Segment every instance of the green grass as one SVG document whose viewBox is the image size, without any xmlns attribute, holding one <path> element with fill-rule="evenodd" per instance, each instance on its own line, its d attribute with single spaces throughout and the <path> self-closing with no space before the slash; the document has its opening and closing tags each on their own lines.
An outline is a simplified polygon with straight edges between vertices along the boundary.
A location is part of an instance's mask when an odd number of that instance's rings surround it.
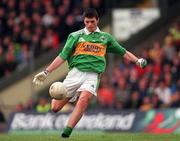
<svg viewBox="0 0 180 141">
<path fill-rule="evenodd" d="M 70 141 L 180 141 L 180 134 L 175 134 L 157 135 L 150 134 L 136 133 L 91 133 L 87 134 L 83 133 L 74 133 L 70 138 L 66 139 L 59 137 L 59 134 L 45 134 L 41 133 L 43 134 L 0 134 L 0 141 L 61 141 L 65 140 Z"/>
</svg>

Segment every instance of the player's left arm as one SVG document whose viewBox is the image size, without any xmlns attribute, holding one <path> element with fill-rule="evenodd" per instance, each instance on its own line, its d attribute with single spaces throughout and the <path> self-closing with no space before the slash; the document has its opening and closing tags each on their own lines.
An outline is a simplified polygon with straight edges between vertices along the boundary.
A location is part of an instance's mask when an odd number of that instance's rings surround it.
<svg viewBox="0 0 180 141">
<path fill-rule="evenodd" d="M 138 59 L 135 55 L 130 52 L 126 50 L 126 51 L 123 57 L 126 59 L 127 59 L 133 62 L 136 62 Z"/>
<path fill-rule="evenodd" d="M 147 63 L 146 59 L 142 58 L 139 58 L 135 56 L 135 55 L 128 51 L 117 42 L 114 38 L 115 37 L 112 37 L 109 33 L 108 37 L 109 40 L 108 44 L 109 43 L 108 45 L 107 52 L 111 53 L 115 53 L 120 55 L 124 57 L 124 58 L 136 63 L 136 65 L 137 65 L 142 68 L 145 68 L 147 64 Z"/>
<path fill-rule="evenodd" d="M 146 59 L 142 58 L 138 58 L 133 54 L 130 52 L 126 50 L 126 51 L 123 57 L 124 57 L 124 58 L 136 63 L 136 65 L 137 65 L 142 68 L 145 68 L 147 64 L 147 63 Z"/>
</svg>

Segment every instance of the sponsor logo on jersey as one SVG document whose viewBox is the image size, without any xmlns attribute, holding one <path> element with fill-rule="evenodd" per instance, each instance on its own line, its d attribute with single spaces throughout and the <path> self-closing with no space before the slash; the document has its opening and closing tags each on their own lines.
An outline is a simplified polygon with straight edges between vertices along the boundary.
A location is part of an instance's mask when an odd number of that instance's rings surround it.
<svg viewBox="0 0 180 141">
<path fill-rule="evenodd" d="M 82 42 L 80 43 L 79 43 L 76 47 L 74 54 L 75 55 L 85 54 L 88 55 L 100 56 L 104 56 L 106 52 L 106 46 L 102 44 L 87 42 Z"/>
</svg>

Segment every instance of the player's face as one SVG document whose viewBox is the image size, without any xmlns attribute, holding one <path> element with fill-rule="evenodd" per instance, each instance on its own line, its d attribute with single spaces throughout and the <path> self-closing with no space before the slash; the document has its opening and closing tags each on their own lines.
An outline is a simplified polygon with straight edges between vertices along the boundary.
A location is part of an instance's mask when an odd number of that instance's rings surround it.
<svg viewBox="0 0 180 141">
<path fill-rule="evenodd" d="M 89 18 L 85 17 L 84 20 L 85 27 L 87 28 L 89 32 L 94 32 L 96 30 L 97 26 L 99 20 L 97 19 L 95 18 L 97 17 Z"/>
</svg>

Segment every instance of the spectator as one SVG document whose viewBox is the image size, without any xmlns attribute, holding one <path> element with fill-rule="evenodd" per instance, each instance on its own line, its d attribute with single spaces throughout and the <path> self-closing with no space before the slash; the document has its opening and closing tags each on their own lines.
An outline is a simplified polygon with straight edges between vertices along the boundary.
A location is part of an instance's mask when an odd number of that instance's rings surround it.
<svg viewBox="0 0 180 141">
<path fill-rule="evenodd" d="M 175 92 L 171 97 L 171 103 L 170 107 L 175 108 L 180 107 L 180 91 L 179 90 Z"/>
<path fill-rule="evenodd" d="M 174 56 L 176 51 L 174 46 L 172 37 L 170 36 L 166 36 L 164 42 L 163 49 L 165 54 L 165 58 L 166 57 L 168 61 L 172 61 L 173 57 Z"/>
<path fill-rule="evenodd" d="M 18 69 L 19 70 L 21 70 L 28 65 L 30 57 L 28 45 L 29 44 L 23 43 L 21 47 L 21 48 L 18 58 L 19 56 Z"/>
<path fill-rule="evenodd" d="M 45 37 L 48 42 L 48 45 L 53 49 L 58 49 L 59 42 L 59 38 L 57 33 L 50 28 L 48 29 L 47 29 L 46 33 L 46 37 Z"/>
<path fill-rule="evenodd" d="M 119 78 L 119 79 L 117 83 L 118 84 L 116 89 L 115 90 L 115 108 L 122 109 L 120 108 L 124 108 L 125 104 L 129 99 L 130 95 L 130 89 L 128 87 L 126 79 L 123 77 Z"/>
<path fill-rule="evenodd" d="M 153 109 L 157 109 L 161 108 L 162 103 L 159 99 L 158 95 L 154 94 L 152 94 L 152 98 L 151 99 L 152 103 L 152 107 Z"/>
<path fill-rule="evenodd" d="M 164 80 L 160 80 L 158 84 L 159 85 L 154 91 L 154 92 L 158 97 L 160 100 L 164 105 L 165 106 L 169 106 L 169 105 L 171 102 L 171 92 L 169 87 L 167 87 Z"/>
<path fill-rule="evenodd" d="M 179 74 L 180 70 L 180 55 L 179 57 L 177 53 L 174 57 L 173 56 L 171 71 L 172 69 L 172 78 L 175 83 L 178 79 L 180 79 L 180 72 Z"/>
<path fill-rule="evenodd" d="M 160 58 L 156 60 L 153 62 L 153 74 L 159 76 L 161 75 L 162 69 L 162 61 L 161 63 L 162 59 Z"/>
<path fill-rule="evenodd" d="M 88 8 L 90 7 L 91 1 L 89 0 L 82 0 L 82 9 L 83 11 Z"/>
<path fill-rule="evenodd" d="M 110 81 L 112 81 L 113 85 L 117 85 L 117 83 L 118 79 L 122 77 L 123 76 L 123 72 L 120 70 L 118 66 L 115 66 L 112 71 L 114 71 L 112 73 L 112 77 Z"/>
<path fill-rule="evenodd" d="M 131 91 L 136 91 L 138 87 L 138 79 L 139 81 L 138 76 L 138 71 L 137 73 L 136 68 L 135 70 L 134 68 L 130 70 L 128 82 L 129 82 L 131 89 Z"/>
<path fill-rule="evenodd" d="M 140 94 L 140 99 L 142 99 L 146 96 L 148 96 L 148 89 L 147 91 L 148 84 L 147 80 L 145 78 L 141 78 L 143 79 L 140 79 L 138 86 L 138 90 Z"/>
<path fill-rule="evenodd" d="M 91 0 L 92 4 L 92 7 L 96 9 L 99 14 L 100 18 L 102 16 L 105 10 L 104 1 L 102 0 Z"/>
<path fill-rule="evenodd" d="M 152 49 L 150 49 L 149 54 L 150 58 L 155 61 L 156 60 L 158 60 L 162 58 L 163 56 L 163 50 L 162 49 L 159 41 L 155 41 L 157 42 L 154 42 Z"/>
<path fill-rule="evenodd" d="M 15 110 L 15 112 L 23 112 L 24 110 L 24 106 L 20 101 L 17 105 L 16 103 Z"/>
<path fill-rule="evenodd" d="M 150 97 L 146 96 L 146 98 L 145 96 L 142 102 L 142 106 L 141 104 L 140 109 L 142 111 L 147 111 L 151 109 L 152 107 L 152 105 Z"/>
<path fill-rule="evenodd" d="M 74 31 L 78 29 L 77 25 L 76 25 L 74 16 L 72 14 L 68 14 L 65 20 L 65 22 L 64 29 L 67 29 L 65 30 L 64 31 L 61 35 L 60 37 L 62 40 L 62 37 L 64 41 L 65 37 L 66 39 L 69 33 Z"/>
<path fill-rule="evenodd" d="M 50 103 L 48 103 L 47 99 L 43 97 L 41 97 L 38 101 L 38 103 L 36 107 L 36 111 L 40 113 L 44 113 L 50 111 Z"/>
<path fill-rule="evenodd" d="M 139 92 L 137 91 L 133 91 L 131 95 L 129 100 L 127 102 L 125 108 L 132 109 L 139 109 L 140 105 L 141 105 L 141 101 Z"/>
<path fill-rule="evenodd" d="M 51 6 L 47 6 L 45 10 L 46 10 L 46 14 L 42 17 L 42 22 L 44 26 L 48 27 L 52 25 L 54 21 L 54 14 L 55 12 L 53 7 Z"/>
<path fill-rule="evenodd" d="M 35 103 L 32 98 L 31 99 L 30 97 L 24 105 L 24 109 L 27 111 L 34 111 L 36 106 Z"/>
<path fill-rule="evenodd" d="M 114 97 L 114 90 L 112 86 L 111 87 L 111 82 L 109 80 L 107 76 L 103 76 L 105 77 L 102 77 L 100 85 L 98 92 L 98 94 L 97 99 L 100 106 L 100 107 L 105 108 L 111 108 L 113 107 Z"/>
<path fill-rule="evenodd" d="M 173 42 L 176 48 L 177 53 L 178 52 L 180 47 L 180 19 L 177 20 L 177 21 L 173 23 L 172 27 L 170 27 L 169 32 L 173 39 Z"/>
<path fill-rule="evenodd" d="M 15 59 L 14 52 L 14 48 L 13 43 L 10 43 L 8 47 L 8 49 L 5 57 L 5 61 L 3 65 L 4 71 L 6 76 L 10 75 L 11 72 L 13 72 L 17 65 L 17 63 Z"/>
<path fill-rule="evenodd" d="M 171 65 L 167 63 L 168 64 L 164 64 L 163 67 L 163 72 L 161 76 L 161 78 L 163 78 L 165 82 L 165 85 L 170 88 L 171 92 L 175 91 L 174 90 L 174 83 L 172 77 L 173 75 L 172 74 Z"/>
</svg>

